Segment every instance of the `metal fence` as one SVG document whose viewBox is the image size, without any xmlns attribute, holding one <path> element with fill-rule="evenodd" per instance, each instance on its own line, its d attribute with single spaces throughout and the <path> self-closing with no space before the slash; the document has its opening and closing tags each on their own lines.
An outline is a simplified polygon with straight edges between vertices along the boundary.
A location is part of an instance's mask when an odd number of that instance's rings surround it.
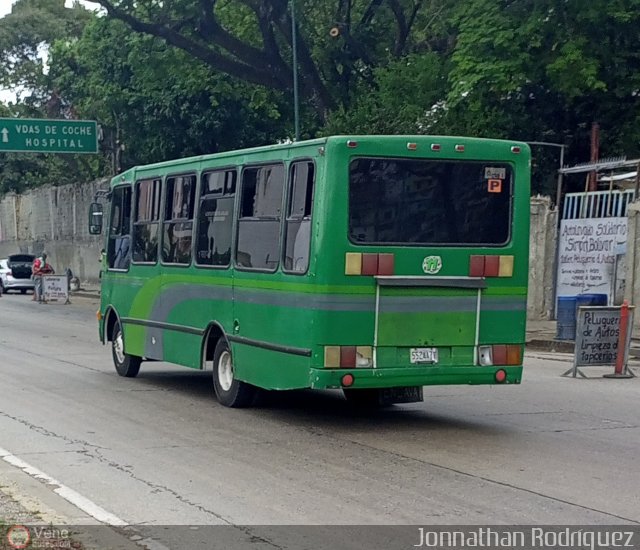
<svg viewBox="0 0 640 550">
<path fill-rule="evenodd" d="M 627 211 L 628 205 L 635 199 L 635 190 L 631 189 L 621 191 L 617 190 L 573 193 L 567 193 L 564 198 L 564 202 L 562 214 L 562 219 L 598 218 L 617 217 L 622 217 L 627 215 Z"/>
</svg>

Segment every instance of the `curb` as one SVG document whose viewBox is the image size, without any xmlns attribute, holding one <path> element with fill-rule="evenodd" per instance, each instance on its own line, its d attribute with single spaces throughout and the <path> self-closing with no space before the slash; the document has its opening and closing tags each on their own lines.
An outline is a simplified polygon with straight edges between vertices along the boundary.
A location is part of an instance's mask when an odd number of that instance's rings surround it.
<svg viewBox="0 0 640 550">
<path fill-rule="evenodd" d="M 570 341 L 536 339 L 528 340 L 525 345 L 526 349 L 542 351 L 565 353 L 573 353 L 575 348 L 574 342 Z"/>
<path fill-rule="evenodd" d="M 72 299 L 76 297 L 85 298 L 90 298 L 99 300 L 100 298 L 100 293 L 98 292 L 84 291 L 77 291 L 69 294 L 69 299 Z"/>
</svg>

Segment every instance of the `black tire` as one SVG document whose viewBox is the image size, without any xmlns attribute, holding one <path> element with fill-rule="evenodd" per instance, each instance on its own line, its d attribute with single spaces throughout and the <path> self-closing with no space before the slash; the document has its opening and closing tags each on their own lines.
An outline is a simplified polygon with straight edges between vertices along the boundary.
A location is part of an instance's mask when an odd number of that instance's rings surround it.
<svg viewBox="0 0 640 550">
<path fill-rule="evenodd" d="M 233 408 L 242 408 L 250 406 L 253 402 L 257 392 L 257 388 L 247 383 L 235 379 L 233 372 L 233 363 L 230 349 L 225 339 L 221 338 L 218 342 L 214 351 L 213 364 L 213 379 L 214 389 L 218 400 L 222 405 Z"/>
<path fill-rule="evenodd" d="M 20 289 L 21 294 L 25 295 L 27 291 L 27 289 Z"/>
<path fill-rule="evenodd" d="M 130 355 L 124 352 L 124 336 L 119 322 L 117 320 L 113 329 L 112 342 L 112 355 L 115 368 L 117 372 L 120 376 L 133 378 L 137 376 L 139 372 L 142 360 L 141 357 Z"/>
<path fill-rule="evenodd" d="M 350 405 L 355 408 L 379 408 L 384 406 L 380 400 L 380 390 L 376 389 L 343 389 L 344 396 Z"/>
</svg>

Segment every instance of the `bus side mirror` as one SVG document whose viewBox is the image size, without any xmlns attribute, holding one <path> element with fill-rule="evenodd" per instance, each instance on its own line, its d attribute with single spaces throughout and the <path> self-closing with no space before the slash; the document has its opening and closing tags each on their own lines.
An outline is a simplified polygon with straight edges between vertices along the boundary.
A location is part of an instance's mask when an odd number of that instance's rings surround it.
<svg viewBox="0 0 640 550">
<path fill-rule="evenodd" d="M 94 235 L 100 235 L 102 231 L 103 221 L 103 208 L 102 204 L 94 202 L 95 203 L 91 203 L 89 213 L 89 234 Z"/>
</svg>

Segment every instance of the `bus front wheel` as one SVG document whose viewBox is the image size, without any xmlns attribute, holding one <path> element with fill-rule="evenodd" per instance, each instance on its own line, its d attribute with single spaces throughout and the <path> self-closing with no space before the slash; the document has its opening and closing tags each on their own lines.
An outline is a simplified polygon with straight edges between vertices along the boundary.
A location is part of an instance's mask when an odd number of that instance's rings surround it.
<svg viewBox="0 0 640 550">
<path fill-rule="evenodd" d="M 124 335 L 120 323 L 116 322 L 113 330 L 112 345 L 112 355 L 114 364 L 117 372 L 120 376 L 127 377 L 136 377 L 140 369 L 142 358 L 137 356 L 133 356 L 124 352 Z"/>
<path fill-rule="evenodd" d="M 219 402 L 225 406 L 235 408 L 242 408 L 251 405 L 256 394 L 256 387 L 236 379 L 234 373 L 233 362 L 231 352 L 225 339 L 221 338 L 215 348 L 213 362 L 213 380 L 215 392 Z"/>
</svg>

